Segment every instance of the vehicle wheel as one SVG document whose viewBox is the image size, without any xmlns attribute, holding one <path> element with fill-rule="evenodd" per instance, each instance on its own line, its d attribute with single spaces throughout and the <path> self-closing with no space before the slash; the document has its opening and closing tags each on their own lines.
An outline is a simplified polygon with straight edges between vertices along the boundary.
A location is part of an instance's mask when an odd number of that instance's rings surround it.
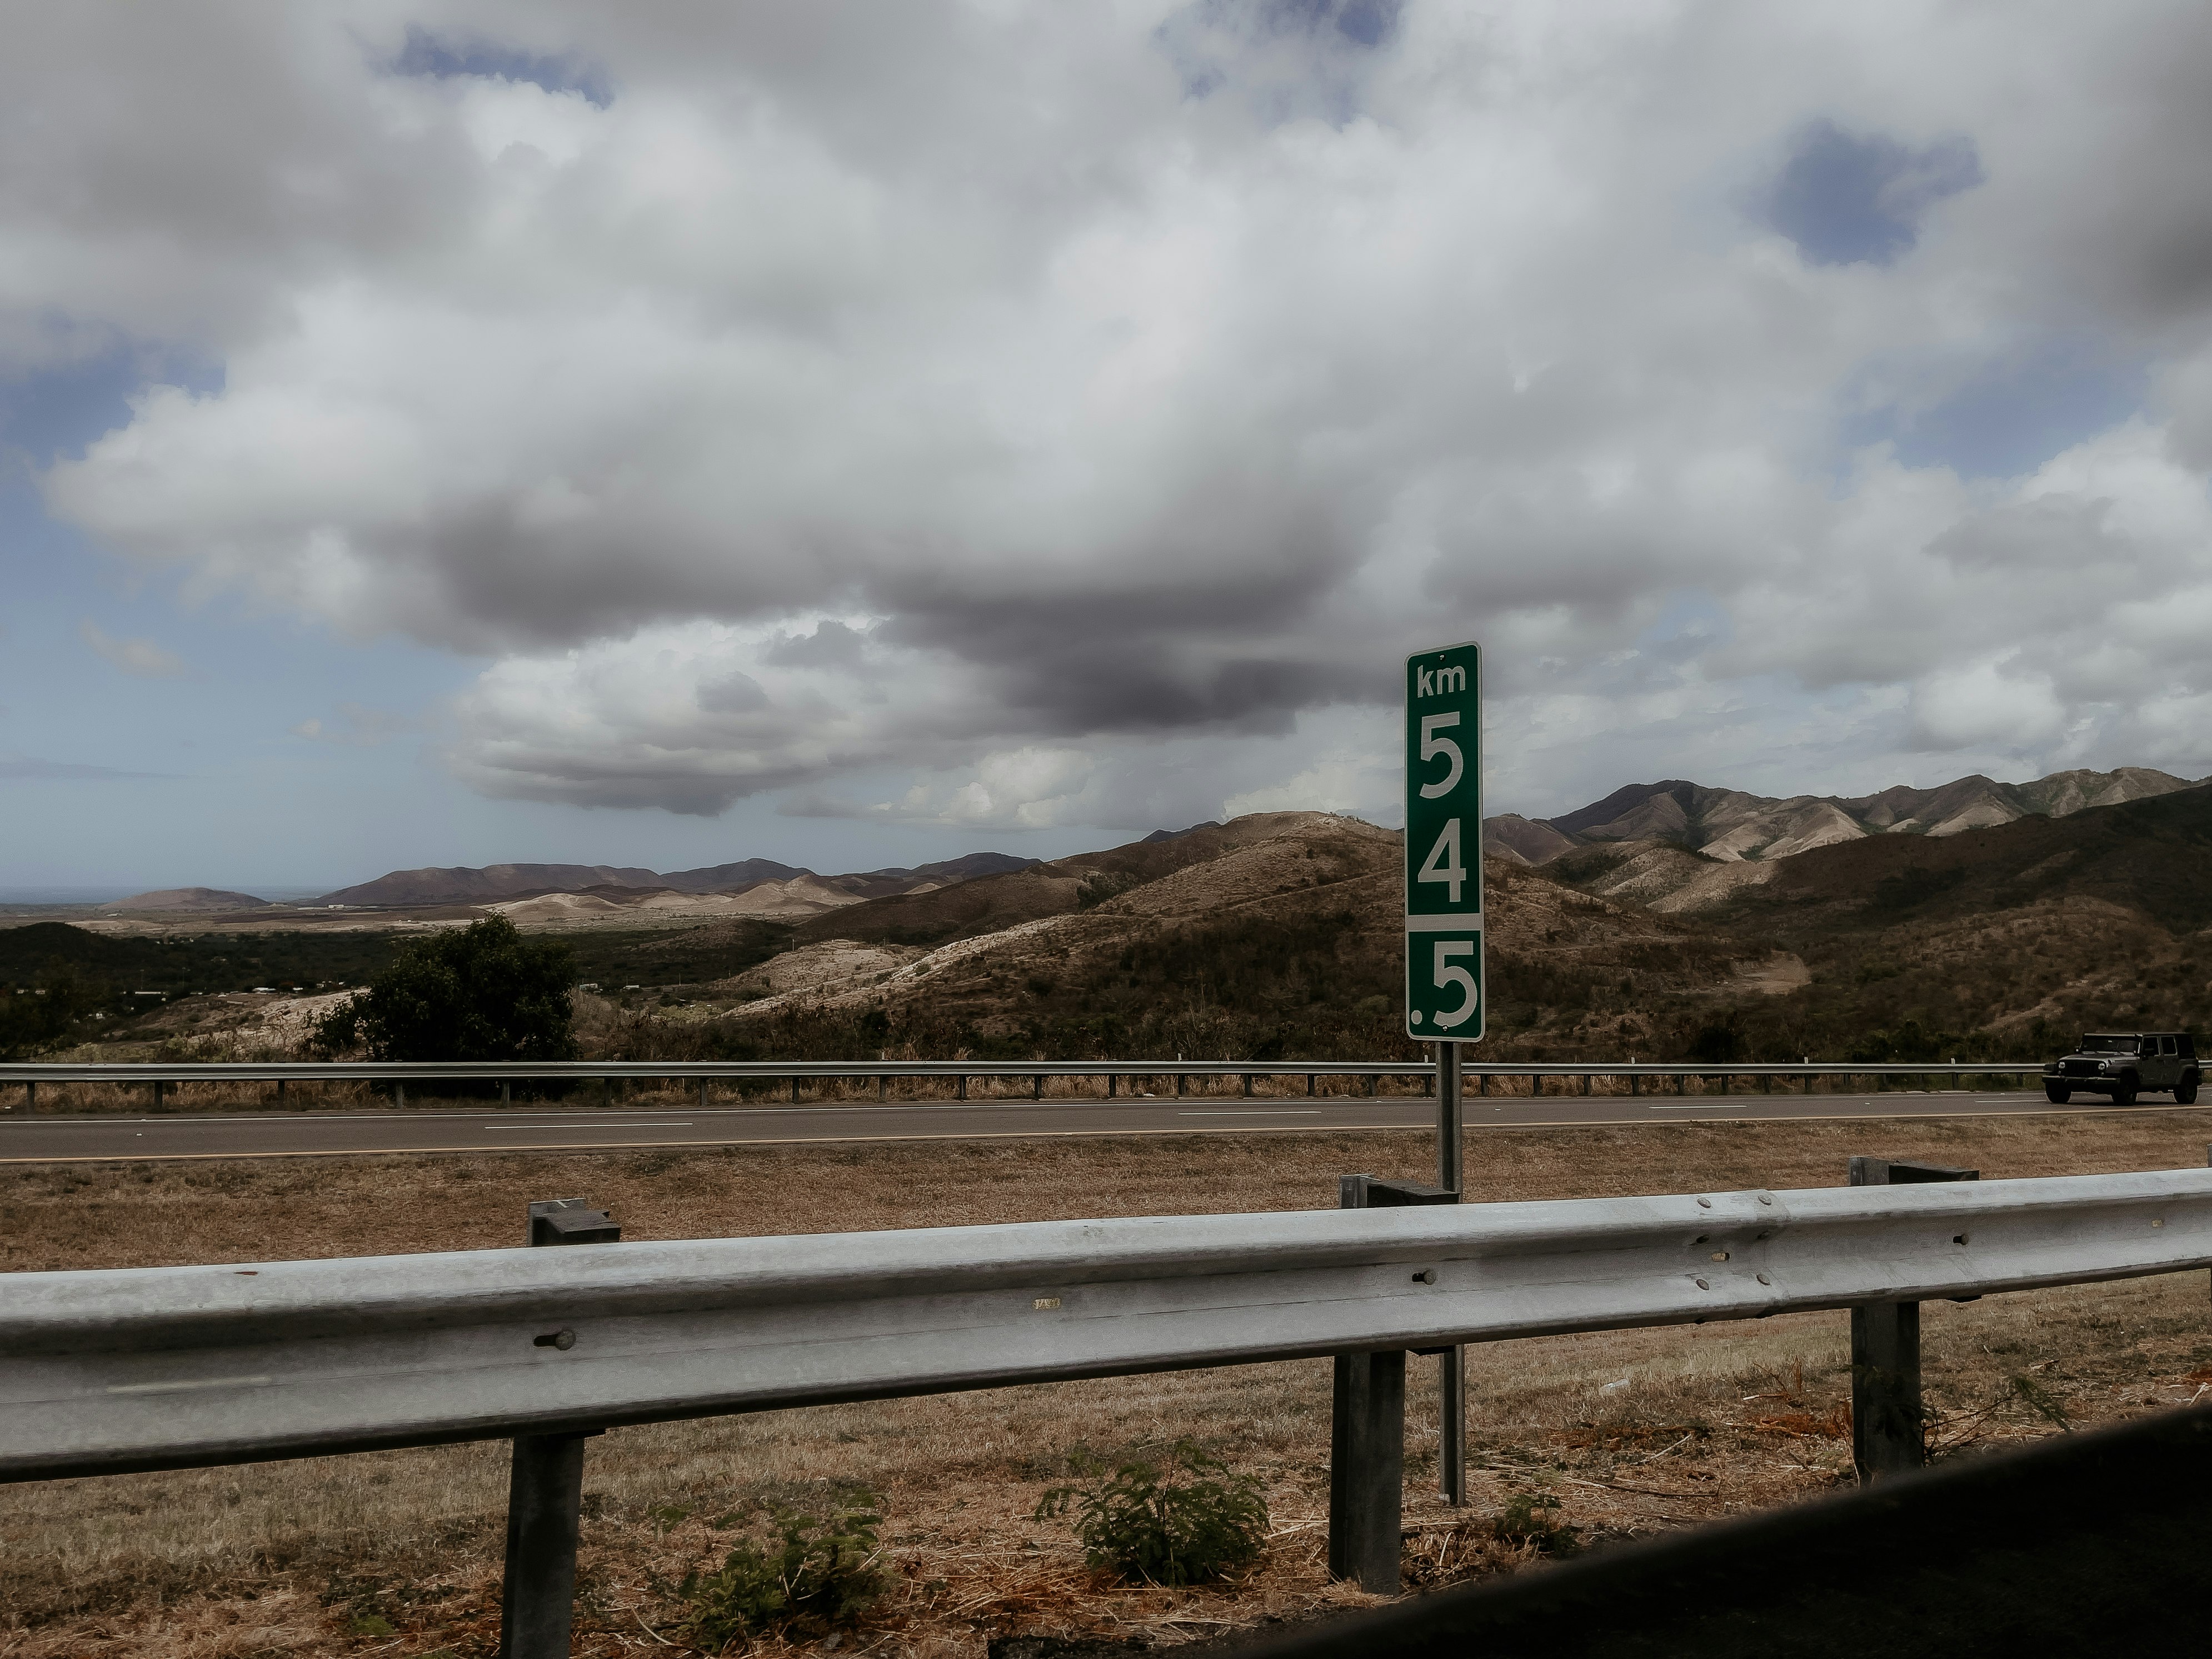
<svg viewBox="0 0 2212 1659">
<path fill-rule="evenodd" d="M 2046 1082 L 2045 1087 L 2047 1100 L 2055 1104 L 2067 1104 L 2070 1100 L 2072 1090 L 2055 1083 Z"/>
<path fill-rule="evenodd" d="M 2136 1103 L 2139 1087 L 2139 1080 L 2133 1073 L 2123 1077 L 2114 1086 L 2112 1099 L 2114 1106 L 2131 1106 Z"/>
<path fill-rule="evenodd" d="M 2192 1077 L 2175 1088 L 2173 1097 L 2176 1103 L 2185 1105 L 2192 1104 L 2197 1101 L 2198 1085 L 2197 1079 Z"/>
</svg>

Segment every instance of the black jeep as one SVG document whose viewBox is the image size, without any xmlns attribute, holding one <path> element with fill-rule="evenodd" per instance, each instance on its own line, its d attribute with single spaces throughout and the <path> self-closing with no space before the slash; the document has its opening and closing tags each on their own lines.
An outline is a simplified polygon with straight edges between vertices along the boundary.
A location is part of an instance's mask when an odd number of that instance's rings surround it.
<svg viewBox="0 0 2212 1659">
<path fill-rule="evenodd" d="M 2170 1092 L 2177 1103 L 2193 1103 L 2201 1076 L 2192 1034 L 2185 1032 L 2085 1034 L 2076 1051 L 2045 1066 L 2043 1084 L 2049 1101 L 2065 1104 L 2075 1091 L 2106 1094 L 2116 1106 L 2133 1104 L 2140 1092 Z"/>
</svg>

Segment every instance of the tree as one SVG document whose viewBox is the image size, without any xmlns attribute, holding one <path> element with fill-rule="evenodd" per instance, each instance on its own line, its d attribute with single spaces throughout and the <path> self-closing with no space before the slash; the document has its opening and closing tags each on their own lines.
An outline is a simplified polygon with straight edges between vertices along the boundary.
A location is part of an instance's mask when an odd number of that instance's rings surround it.
<svg viewBox="0 0 2212 1659">
<path fill-rule="evenodd" d="M 556 941 L 526 939 L 507 917 L 494 915 L 458 932 L 446 932 L 409 944 L 366 990 L 334 1008 L 316 1027 L 314 1046 L 332 1053 L 364 1042 L 372 1059 L 381 1060 L 561 1060 L 576 1058 L 578 1048 L 572 1032 L 574 963 L 569 947 Z"/>
</svg>

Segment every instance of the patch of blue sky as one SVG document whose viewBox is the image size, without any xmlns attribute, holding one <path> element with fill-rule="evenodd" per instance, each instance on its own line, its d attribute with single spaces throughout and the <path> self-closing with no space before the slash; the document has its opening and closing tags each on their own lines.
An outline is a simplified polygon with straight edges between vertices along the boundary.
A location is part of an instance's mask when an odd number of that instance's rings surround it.
<svg viewBox="0 0 2212 1659">
<path fill-rule="evenodd" d="M 1923 215 L 1936 202 L 1979 185 L 1984 176 L 1972 141 L 1954 136 L 1917 149 L 1882 135 L 1854 133 L 1823 118 L 1798 130 L 1786 159 L 1759 204 L 1759 217 L 1796 244 L 1805 258 L 1816 265 L 1889 264 L 1917 246 Z"/>
<path fill-rule="evenodd" d="M 1961 372 L 1953 368 L 1924 377 L 1942 388 L 1923 399 L 1897 399 L 1847 417 L 1839 434 L 1846 452 L 1887 441 L 1902 464 L 1915 467 L 1948 466 L 1965 478 L 2008 478 L 2029 474 L 2054 456 L 2125 422 L 2141 410 L 2146 400 L 2148 373 L 2146 362 L 2079 339 L 2044 339 Z"/>
<path fill-rule="evenodd" d="M 146 886 L 281 880 L 302 886 L 355 867 L 343 848 L 358 840 L 362 848 L 450 785 L 429 774 L 419 731 L 368 744 L 312 741 L 294 728 L 319 718 L 343 738 L 355 728 L 338 711 L 345 703 L 409 717 L 416 726 L 471 677 L 476 665 L 395 640 L 338 645 L 317 624 L 266 614 L 232 596 L 188 605 L 177 572 L 146 572 L 105 554 L 47 515 L 29 479 L 18 476 L 0 487 L 0 792 L 9 804 L 10 833 L 0 845 L 0 884 L 13 888 L 122 881 Z"/>
<path fill-rule="evenodd" d="M 1671 596 L 1658 617 L 1639 631 L 1632 647 L 1640 664 L 1661 663 L 1673 666 L 1686 663 L 1729 643 L 1734 634 L 1733 620 L 1727 611 L 1712 595 L 1701 590 L 1686 590 Z"/>
<path fill-rule="evenodd" d="M 550 93 L 577 93 L 596 106 L 605 109 L 613 101 L 613 87 L 606 69 L 571 52 L 544 56 L 483 40 L 444 38 L 412 24 L 407 29 L 404 46 L 392 66 L 395 74 L 444 79 L 471 76 L 533 84 Z"/>
<path fill-rule="evenodd" d="M 15 462 L 42 469 L 60 457 L 80 457 L 88 445 L 131 422 L 130 397 L 153 385 L 178 386 L 198 396 L 221 392 L 226 379 L 222 366 L 184 350 L 145 343 L 118 343 L 94 355 L 0 374 L 0 451 Z"/>
<path fill-rule="evenodd" d="M 1153 42 L 1175 64 L 1188 98 L 1201 100 L 1230 88 L 1243 93 L 1257 116 L 1271 125 L 1316 115 L 1340 126 L 1358 114 L 1356 59 L 1386 46 L 1397 33 L 1404 0 L 1194 0 L 1157 26 Z"/>
</svg>

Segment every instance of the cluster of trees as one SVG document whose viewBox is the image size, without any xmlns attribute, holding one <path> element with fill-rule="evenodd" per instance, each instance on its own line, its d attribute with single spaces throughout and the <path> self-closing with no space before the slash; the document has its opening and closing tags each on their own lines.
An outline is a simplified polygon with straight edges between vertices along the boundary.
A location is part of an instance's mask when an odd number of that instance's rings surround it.
<svg viewBox="0 0 2212 1659">
<path fill-rule="evenodd" d="M 87 979 L 71 965 L 56 963 L 43 976 L 41 984 L 0 987 L 0 1060 L 20 1060 L 76 1036 L 90 1017 L 113 997 L 113 992 Z"/>
<path fill-rule="evenodd" d="M 508 918 L 495 915 L 459 931 L 443 933 L 409 943 L 366 989 L 334 1007 L 316 1027 L 311 1046 L 331 1055 L 362 1050 L 377 1060 L 564 1060 L 579 1057 L 573 1028 L 575 959 L 565 943 L 524 938 Z"/>
</svg>

